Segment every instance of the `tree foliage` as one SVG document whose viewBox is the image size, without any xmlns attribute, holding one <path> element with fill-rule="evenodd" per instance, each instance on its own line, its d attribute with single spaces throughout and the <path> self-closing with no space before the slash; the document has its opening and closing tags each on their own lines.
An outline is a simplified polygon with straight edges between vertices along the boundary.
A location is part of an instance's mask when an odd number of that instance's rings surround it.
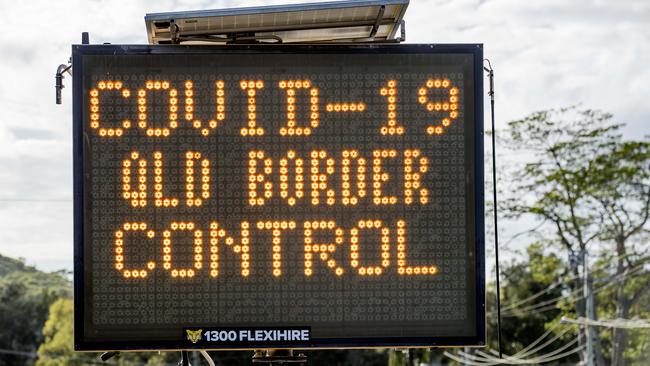
<svg viewBox="0 0 650 366">
<path fill-rule="evenodd" d="M 532 157 L 529 162 L 516 164 L 510 174 L 508 191 L 512 193 L 503 206 L 511 218 L 530 216 L 539 220 L 541 224 L 534 230 L 551 247 L 564 249 L 569 259 L 567 265 L 573 277 L 572 292 L 577 295 L 585 283 L 593 293 L 593 275 L 586 265 L 588 258 L 604 258 L 606 265 L 598 280 L 602 282 L 614 281 L 609 297 L 598 297 L 596 317 L 607 315 L 619 318 L 629 318 L 642 296 L 650 290 L 649 275 L 642 265 L 649 260 L 647 241 L 641 240 L 647 232 L 650 210 L 650 140 L 624 140 L 619 132 L 622 125 L 613 122 L 610 114 L 592 110 L 580 110 L 574 106 L 565 109 L 536 112 L 522 119 L 510 122 L 503 138 L 509 148 L 516 152 L 516 156 Z M 596 336 L 594 340 L 597 364 L 625 365 L 624 351 L 628 345 L 628 330 L 615 328 L 610 335 L 608 330 L 594 329 Z M 585 317 L 585 300 L 576 295 L 575 310 L 578 316 Z M 604 314 L 609 303 L 614 308 L 613 314 Z"/>
<path fill-rule="evenodd" d="M 61 296 L 70 296 L 70 283 L 62 274 L 41 272 L 19 260 L 6 257 L 0 255 L 0 330 L 0 348 L 8 351 L 0 354 L 0 365 L 9 365 L 28 364 L 33 361 L 38 344 L 42 342 L 41 330 L 47 318 L 49 305 Z"/>
<path fill-rule="evenodd" d="M 66 298 L 61 298 L 52 304 L 49 310 L 49 317 L 43 328 L 44 341 L 38 349 L 38 357 L 37 366 L 47 366 L 80 365 L 96 363 L 98 361 L 93 357 L 83 353 L 75 354 L 73 351 L 73 334 L 72 330 L 73 326 L 73 305 L 71 300 Z"/>
<path fill-rule="evenodd" d="M 509 301 L 504 304 L 503 311 L 502 332 L 506 335 L 503 350 L 506 354 L 514 354 L 536 341 L 539 336 L 544 334 L 547 330 L 562 313 L 561 309 L 557 306 L 561 299 L 567 292 L 570 278 L 562 261 L 554 254 L 545 254 L 543 244 L 535 243 L 526 248 L 527 260 L 513 262 L 504 268 L 503 297 Z M 568 341 L 572 335 L 568 335 L 549 345 L 550 349 L 557 348 Z M 496 348 L 496 339 L 493 339 L 492 346 Z M 496 323 L 492 322 L 492 329 L 496 329 Z M 549 304 L 538 308 L 537 304 Z M 538 311 L 541 307 L 546 311 Z M 490 319 L 496 318 L 490 315 Z M 491 315 L 495 315 L 493 311 Z"/>
<path fill-rule="evenodd" d="M 66 366 L 89 365 L 95 364 L 100 365 L 118 365 L 122 366 L 139 365 L 155 366 L 170 365 L 176 365 L 177 359 L 172 353 L 142 352 L 127 353 L 121 354 L 105 362 L 101 362 L 97 353 L 89 352 L 74 352 L 73 347 L 73 301 L 68 298 L 61 298 L 52 304 L 49 311 L 49 317 L 43 328 L 44 341 L 38 349 L 38 355 L 37 366 Z"/>
</svg>

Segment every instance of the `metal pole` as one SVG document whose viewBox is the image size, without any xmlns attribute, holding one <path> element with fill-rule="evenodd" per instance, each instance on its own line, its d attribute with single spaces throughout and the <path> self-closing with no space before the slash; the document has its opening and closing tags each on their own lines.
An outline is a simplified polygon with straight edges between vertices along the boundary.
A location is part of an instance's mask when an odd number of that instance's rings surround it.
<svg viewBox="0 0 650 366">
<path fill-rule="evenodd" d="M 181 350 L 181 358 L 178 364 L 178 366 L 191 366 L 190 362 L 189 361 L 188 351 L 186 350 Z"/>
<path fill-rule="evenodd" d="M 66 66 L 64 65 L 60 65 L 57 70 L 56 74 L 55 75 L 55 103 L 58 105 L 62 104 L 62 99 L 63 79 L 63 75 L 61 71 L 61 66 Z"/>
<path fill-rule="evenodd" d="M 582 248 L 583 272 L 583 276 L 584 286 L 583 290 L 586 304 L 585 309 L 585 315 L 587 319 L 587 324 L 585 325 L 586 347 L 586 358 L 585 360 L 586 366 L 594 366 L 593 336 L 593 328 L 588 322 L 595 319 L 593 300 L 593 293 L 591 292 L 590 277 L 588 266 L 588 254 L 586 248 Z"/>
<path fill-rule="evenodd" d="M 490 96 L 491 108 L 492 148 L 492 166 L 493 190 L 494 212 L 495 247 L 495 256 L 496 264 L 495 268 L 496 284 L 497 325 L 497 331 L 499 358 L 502 358 L 502 350 L 501 317 L 500 294 L 500 281 L 499 258 L 498 225 L 497 189 L 496 164 L 495 113 L 494 78 L 494 73 L 489 60 L 485 60 L 488 62 L 489 68 L 483 68 L 488 72 L 490 87 L 488 94 Z"/>
</svg>

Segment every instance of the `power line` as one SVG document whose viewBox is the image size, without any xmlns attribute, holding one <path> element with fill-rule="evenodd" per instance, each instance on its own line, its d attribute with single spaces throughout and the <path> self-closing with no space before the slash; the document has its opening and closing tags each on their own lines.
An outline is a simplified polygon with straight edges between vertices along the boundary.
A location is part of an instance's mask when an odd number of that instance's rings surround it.
<svg viewBox="0 0 650 366">
<path fill-rule="evenodd" d="M 513 360 L 514 359 L 508 359 L 508 356 L 504 359 L 490 357 L 489 359 L 481 359 L 481 361 L 476 361 L 452 354 L 452 353 L 446 351 L 444 355 L 449 358 L 463 364 L 473 366 L 489 366 L 503 364 L 538 364 L 551 362 L 565 357 L 575 353 L 581 352 L 585 346 L 581 346 L 560 354 L 555 354 L 556 351 L 543 355 L 537 358 Z M 573 345 L 571 342 L 569 346 Z M 550 356 L 551 353 L 555 355 Z"/>
<path fill-rule="evenodd" d="M 606 320 L 592 320 L 582 317 L 575 319 L 570 318 L 562 317 L 560 322 L 566 323 L 582 325 L 588 325 L 605 327 L 612 328 L 637 329 L 650 329 L 650 322 L 644 319 L 622 319 L 622 318 Z"/>
<path fill-rule="evenodd" d="M 504 314 L 516 314 L 524 312 L 529 312 L 538 308 L 543 307 L 550 304 L 553 304 L 561 300 L 570 298 L 574 295 L 583 289 L 577 289 L 572 291 L 568 295 L 563 295 L 547 300 L 537 303 L 523 307 L 519 308 L 518 307 L 509 309 L 506 311 L 504 311 Z"/>
<path fill-rule="evenodd" d="M 517 357 L 511 356 L 505 356 L 506 363 L 513 364 L 536 364 L 549 362 L 559 358 L 565 357 L 565 356 L 573 353 L 576 351 L 570 351 L 567 353 L 563 353 L 565 350 L 574 346 L 574 344 L 578 342 L 577 336 L 576 338 L 557 349 L 539 356 L 526 359 L 526 358 Z M 485 362 L 501 362 L 501 360 L 491 355 L 486 354 L 483 352 L 479 352 L 480 354 L 485 355 L 481 360 Z"/>
<path fill-rule="evenodd" d="M 552 326 L 540 337 L 529 345 L 513 355 L 512 357 L 516 357 L 520 358 L 522 357 L 526 357 L 539 351 L 543 349 L 552 343 L 559 339 L 571 329 L 568 327 L 554 337 L 548 340 L 541 345 L 534 348 L 535 346 L 554 331 L 561 323 L 557 323 Z"/>
<path fill-rule="evenodd" d="M 563 299 L 571 302 L 575 302 L 586 297 L 583 295 L 571 298 L 574 295 L 583 289 L 577 289 L 572 291 L 567 295 L 559 296 L 542 302 L 519 308 L 509 309 L 503 312 L 502 316 L 510 317 L 523 315 L 534 311 L 538 312 L 542 310 L 547 310 L 556 308 L 555 303 Z M 627 270 L 623 273 L 615 276 L 606 284 L 598 288 L 593 291 L 594 294 L 603 291 L 607 288 L 628 277 L 639 275 L 639 271 L 643 269 L 645 263 L 641 263 Z"/>
<path fill-rule="evenodd" d="M 573 276 L 565 280 L 554 283 L 549 286 L 543 290 L 536 293 L 524 299 L 518 301 L 502 308 L 503 312 L 516 308 L 520 305 L 524 304 L 537 298 L 566 283 L 578 277 L 579 276 Z"/>
<path fill-rule="evenodd" d="M 580 275 L 574 275 L 570 277 L 554 283 L 550 285 L 544 289 L 528 297 L 511 304 L 502 308 L 503 311 L 511 310 L 518 307 L 518 306 L 533 300 L 549 292 L 559 286 L 563 285 L 580 277 Z M 597 267 L 592 270 L 592 272 L 603 268 L 607 265 L 604 263 Z M 632 254 L 623 254 L 625 255 L 620 255 L 613 258 L 610 260 L 614 260 L 618 258 L 625 257 Z"/>
<path fill-rule="evenodd" d="M 541 345 L 534 348 L 533 347 L 549 335 L 557 325 L 556 324 L 528 346 L 511 356 L 506 356 L 503 358 L 496 357 L 481 351 L 477 352 L 478 356 L 461 351 L 456 355 L 446 351 L 444 355 L 458 362 L 474 366 L 485 366 L 503 364 L 538 364 L 545 363 L 560 359 L 583 350 L 584 346 L 574 348 L 565 352 L 564 351 L 572 347 L 578 342 L 579 338 L 577 337 L 558 348 L 552 351 L 536 357 L 528 358 L 523 358 L 540 351 L 552 343 L 556 341 L 570 330 L 566 329 L 554 337 L 548 340 Z M 491 350 L 492 353 L 496 354 L 495 350 Z"/>
<path fill-rule="evenodd" d="M 511 356 L 505 356 L 505 359 L 519 358 L 528 356 L 543 349 L 553 342 L 561 337 L 571 329 L 569 327 L 565 327 L 565 329 L 557 335 L 549 340 L 547 340 L 543 345 L 536 346 L 552 333 L 555 329 L 561 325 L 560 323 L 557 323 L 552 326 L 543 334 L 530 344 L 515 354 Z M 495 364 L 504 362 L 500 359 L 495 363 L 489 363 L 492 361 L 487 361 L 486 357 L 480 357 L 463 352 L 459 352 L 461 353 L 460 357 L 464 357 L 466 361 L 469 358 L 472 362 L 476 361 L 480 361 L 479 365 L 480 364 L 485 364 L 486 361 L 489 364 Z M 455 359 L 453 356 L 449 358 Z M 485 355 L 489 357 L 489 355 Z"/>
<path fill-rule="evenodd" d="M 524 299 L 518 301 L 514 303 L 508 305 L 502 308 L 502 311 L 510 310 L 519 306 L 520 305 L 533 300 L 539 297 L 555 288 L 559 286 L 567 283 L 581 277 L 580 275 L 574 275 L 561 281 L 556 282 L 550 285 L 546 288 Z M 607 266 L 607 262 L 593 268 L 591 272 L 596 272 L 594 271 L 600 270 Z M 626 253 L 612 258 L 609 260 L 616 260 L 620 258 L 630 256 L 630 253 Z"/>
<path fill-rule="evenodd" d="M 569 342 L 563 345 L 559 348 L 552 351 L 539 356 L 526 359 L 521 357 L 515 357 L 513 356 L 509 358 L 507 357 L 508 361 L 520 364 L 538 363 L 542 363 L 551 361 L 554 357 L 563 352 L 567 349 L 571 347 L 579 341 L 578 336 Z M 483 352 L 479 352 L 484 355 L 487 360 L 494 360 L 494 357 L 490 355 Z M 550 344 L 551 342 L 547 343 Z"/>
</svg>

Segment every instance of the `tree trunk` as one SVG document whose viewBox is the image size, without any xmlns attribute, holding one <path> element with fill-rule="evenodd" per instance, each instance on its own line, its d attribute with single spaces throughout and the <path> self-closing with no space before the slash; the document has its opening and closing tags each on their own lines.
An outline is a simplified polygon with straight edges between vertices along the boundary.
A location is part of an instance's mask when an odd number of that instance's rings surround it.
<svg viewBox="0 0 650 366">
<path fill-rule="evenodd" d="M 616 241 L 616 250 L 618 257 L 616 274 L 619 278 L 619 283 L 617 287 L 616 302 L 616 318 L 623 319 L 628 319 L 630 310 L 631 303 L 625 294 L 625 285 L 627 281 L 622 277 L 626 269 L 624 258 L 626 253 L 624 240 L 619 237 Z M 628 333 L 626 329 L 620 328 L 613 328 L 612 351 L 612 366 L 625 366 L 625 361 L 623 355 L 624 351 L 627 346 L 628 338 Z"/>
</svg>

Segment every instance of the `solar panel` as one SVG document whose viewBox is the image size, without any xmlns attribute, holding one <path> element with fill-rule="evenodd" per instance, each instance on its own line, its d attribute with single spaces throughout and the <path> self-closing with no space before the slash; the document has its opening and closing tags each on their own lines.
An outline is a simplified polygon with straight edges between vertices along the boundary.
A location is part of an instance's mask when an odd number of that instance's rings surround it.
<svg viewBox="0 0 650 366">
<path fill-rule="evenodd" d="M 221 42 L 226 43 L 307 43 L 334 42 L 392 42 L 399 41 L 395 36 L 410 0 L 349 0 L 343 1 L 303 4 L 173 12 L 146 14 L 145 21 L 150 44 L 193 44 Z"/>
</svg>

